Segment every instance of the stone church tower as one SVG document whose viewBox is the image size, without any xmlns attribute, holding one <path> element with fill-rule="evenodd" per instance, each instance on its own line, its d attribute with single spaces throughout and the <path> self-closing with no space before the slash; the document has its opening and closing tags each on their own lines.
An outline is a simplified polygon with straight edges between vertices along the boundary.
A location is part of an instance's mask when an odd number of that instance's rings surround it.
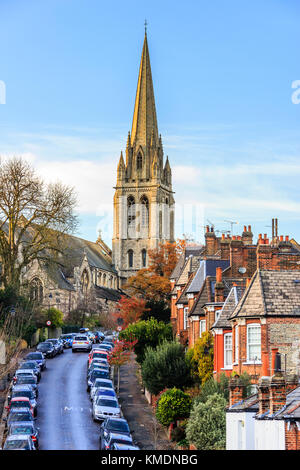
<svg viewBox="0 0 300 470">
<path fill-rule="evenodd" d="M 121 284 L 138 270 L 148 265 L 148 250 L 158 247 L 159 242 L 174 241 L 174 201 L 172 187 L 172 176 L 168 157 L 164 160 L 162 140 L 158 130 L 153 86 L 146 31 L 145 35 L 140 66 L 131 133 L 128 133 L 125 162 L 122 151 L 117 169 L 117 181 L 114 198 L 114 228 L 112 245 L 113 261 L 121 279 Z"/>
</svg>

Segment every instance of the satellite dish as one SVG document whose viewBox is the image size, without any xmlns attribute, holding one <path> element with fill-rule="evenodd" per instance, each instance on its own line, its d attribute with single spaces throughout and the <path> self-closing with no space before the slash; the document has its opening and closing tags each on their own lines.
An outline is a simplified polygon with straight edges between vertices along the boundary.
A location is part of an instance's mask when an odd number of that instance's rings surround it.
<svg viewBox="0 0 300 470">
<path fill-rule="evenodd" d="M 238 270 L 238 272 L 242 274 L 246 273 L 246 268 L 244 267 L 239 267 Z"/>
</svg>

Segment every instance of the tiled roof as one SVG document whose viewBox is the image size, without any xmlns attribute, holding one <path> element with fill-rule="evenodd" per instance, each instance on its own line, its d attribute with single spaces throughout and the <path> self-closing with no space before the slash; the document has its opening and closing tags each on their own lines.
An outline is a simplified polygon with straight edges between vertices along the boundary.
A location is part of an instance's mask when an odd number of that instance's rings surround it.
<svg viewBox="0 0 300 470">
<path fill-rule="evenodd" d="M 195 273 L 192 273 L 190 276 L 188 281 L 184 289 L 179 298 L 176 302 L 176 304 L 186 304 L 188 303 L 187 292 L 188 288 L 194 277 Z"/>
<path fill-rule="evenodd" d="M 257 270 L 252 279 L 248 288 L 232 315 L 231 318 L 237 317 L 258 316 L 283 316 L 287 317 L 300 316 L 300 271 L 271 271 Z"/>
<path fill-rule="evenodd" d="M 226 299 L 222 308 L 219 316 L 215 323 L 213 324 L 212 328 L 231 328 L 231 324 L 228 319 L 234 310 L 242 295 L 243 290 L 241 286 L 233 286 L 230 291 Z"/>
<path fill-rule="evenodd" d="M 124 293 L 121 291 L 104 287 L 100 286 L 95 286 L 95 291 L 96 295 L 98 298 L 102 298 L 113 301 L 119 301 L 121 297 Z"/>
<path fill-rule="evenodd" d="M 227 412 L 235 412 L 248 411 L 256 413 L 257 412 L 259 408 L 258 401 L 258 394 L 254 394 L 250 396 L 241 401 L 234 404 L 229 408 L 228 407 Z"/>
<path fill-rule="evenodd" d="M 202 255 L 204 248 L 202 245 L 198 245 L 194 246 L 187 245 L 184 251 L 181 255 L 175 267 L 170 276 L 170 279 L 177 280 L 179 278 L 186 261 L 189 257 L 192 257 L 192 262 L 191 271 L 195 271 L 197 268 L 199 264 L 199 258 Z"/>
<path fill-rule="evenodd" d="M 209 276 L 216 276 L 216 267 L 222 267 L 222 270 L 226 269 L 229 265 L 229 260 L 211 259 L 207 259 L 205 260 L 201 260 L 199 268 L 197 270 L 195 277 L 188 290 L 187 293 L 194 293 L 199 292 L 203 284 L 206 277 Z"/>
</svg>

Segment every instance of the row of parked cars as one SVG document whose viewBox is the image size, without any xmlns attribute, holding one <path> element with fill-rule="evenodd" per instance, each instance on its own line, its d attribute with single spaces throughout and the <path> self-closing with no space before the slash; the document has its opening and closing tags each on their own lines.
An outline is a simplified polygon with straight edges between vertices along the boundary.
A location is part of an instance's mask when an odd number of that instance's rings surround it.
<svg viewBox="0 0 300 470">
<path fill-rule="evenodd" d="M 100 450 L 140 450 L 134 444 L 131 431 L 127 422 L 123 415 L 113 383 L 111 375 L 111 368 L 109 362 L 110 353 L 114 347 L 114 341 L 112 337 L 105 337 L 99 346 L 87 348 L 88 337 L 82 334 L 80 337 L 75 338 L 75 343 L 72 347 L 76 351 L 81 349 L 89 351 L 87 363 L 87 392 L 89 393 L 92 404 L 92 416 L 93 420 L 100 423 L 99 446 Z"/>
<path fill-rule="evenodd" d="M 19 365 L 14 375 L 12 380 L 8 397 L 7 412 L 7 416 L 4 420 L 5 424 L 5 433 L 6 437 L 3 450 L 37 450 L 39 447 L 39 429 L 36 425 L 36 419 L 38 411 L 37 403 L 37 399 L 39 392 L 38 386 L 42 376 L 43 371 L 47 369 L 46 358 L 52 358 L 63 353 L 65 348 L 68 347 L 67 342 L 62 338 L 47 339 L 47 340 L 38 344 L 36 351 L 28 353 Z"/>
</svg>

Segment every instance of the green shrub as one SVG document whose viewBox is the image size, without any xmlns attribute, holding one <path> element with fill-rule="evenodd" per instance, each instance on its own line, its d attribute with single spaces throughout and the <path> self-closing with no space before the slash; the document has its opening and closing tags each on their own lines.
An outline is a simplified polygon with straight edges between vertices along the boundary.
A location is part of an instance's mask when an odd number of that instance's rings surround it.
<svg viewBox="0 0 300 470">
<path fill-rule="evenodd" d="M 162 341 L 167 340 L 171 341 L 173 338 L 173 333 L 171 324 L 167 324 L 161 321 L 159 323 L 155 318 L 150 318 L 148 321 L 144 320 L 130 325 L 124 330 L 120 332 L 119 338 L 128 341 L 139 340 L 135 346 L 134 351 L 137 356 L 137 361 L 140 365 L 144 361 L 146 349 L 149 347 L 154 348 L 162 342 Z"/>
<path fill-rule="evenodd" d="M 157 349 L 147 348 L 145 355 L 145 360 L 143 361 L 141 369 L 142 377 L 145 386 L 150 393 L 156 395 L 165 388 L 171 388 L 175 386 L 181 388 L 190 384 L 190 371 L 186 362 L 185 357 L 184 349 L 182 345 L 175 341 L 170 342 L 165 341 L 156 348 Z"/>
<path fill-rule="evenodd" d="M 191 405 L 191 401 L 190 397 L 181 390 L 175 388 L 168 390 L 162 394 L 157 404 L 156 412 L 156 416 L 158 420 L 162 425 L 167 426 L 178 419 L 185 418 L 189 416 Z"/>
<path fill-rule="evenodd" d="M 205 403 L 194 403 L 190 415 L 186 428 L 186 436 L 189 443 L 195 445 L 198 450 L 218 450 L 225 449 L 226 443 L 226 421 L 225 410 L 227 402 L 220 394 L 216 393 L 207 398 Z"/>
</svg>

